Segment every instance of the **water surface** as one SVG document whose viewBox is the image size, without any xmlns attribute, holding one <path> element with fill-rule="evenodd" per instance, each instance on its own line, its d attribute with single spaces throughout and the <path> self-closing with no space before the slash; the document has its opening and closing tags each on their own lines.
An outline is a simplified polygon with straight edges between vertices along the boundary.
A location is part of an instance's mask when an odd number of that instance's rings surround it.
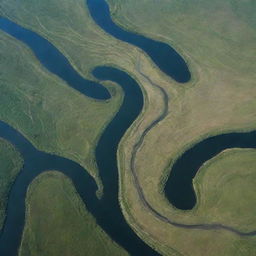
<svg viewBox="0 0 256 256">
<path fill-rule="evenodd" d="M 256 148 L 256 130 L 251 132 L 243 133 L 232 133 L 219 135 L 208 138 L 200 142 L 195 144 L 192 148 L 190 148 L 181 155 L 174 164 L 170 172 L 170 175 L 167 181 L 165 188 L 165 194 L 168 199 L 175 207 L 179 209 L 186 210 L 192 209 L 195 205 L 197 200 L 193 186 L 193 179 L 201 166 L 207 161 L 212 158 L 218 154 L 222 151 L 229 148 Z"/>
<path fill-rule="evenodd" d="M 118 188 L 117 147 L 124 134 L 142 110 L 144 104 L 142 91 L 136 81 L 123 71 L 109 67 L 98 67 L 92 73 L 98 80 L 110 80 L 119 84 L 124 92 L 124 99 L 118 112 L 100 137 L 95 153 L 100 176 L 104 187 L 102 199 L 96 197 L 97 186 L 93 178 L 78 164 L 68 159 L 38 151 L 33 145 L 17 131 L 8 125 L 0 121 L 0 135 L 16 146 L 24 158 L 25 164 L 23 169 L 18 176 L 11 191 L 7 208 L 7 218 L 0 237 L 0 255 L 15 256 L 17 252 L 24 225 L 26 191 L 28 186 L 36 176 L 47 170 L 59 170 L 70 178 L 73 182 L 75 187 L 89 211 L 93 214 L 98 224 L 106 231 L 109 236 L 132 255 L 160 255 L 142 241 L 128 225 L 122 214 L 118 199 Z M 205 140 L 197 144 L 191 149 L 185 152 L 175 163 L 165 189 L 166 194 L 172 204 L 181 209 L 190 209 L 195 205 L 196 199 L 192 185 L 192 180 L 201 164 L 212 157 L 225 148 L 234 147 L 255 147 L 256 135 L 252 133 L 245 133 L 220 135 Z M 4 18 L 0 18 L 0 28 L 17 39 L 22 41 L 30 47 L 40 61 L 48 70 L 67 82 L 72 87 L 87 96 L 97 99 L 108 99 L 110 95 L 106 88 L 99 84 L 81 77 L 73 68 L 62 54 L 51 44 L 45 39 L 35 33 L 20 26 Z M 159 67 L 163 71 L 179 82 L 186 82 L 191 78 L 187 65 L 180 55 L 169 46 L 163 43 L 152 40 L 145 37 L 122 30 L 112 22 L 107 4 L 102 0 L 87 0 L 88 6 L 92 16 L 103 29 L 117 38 L 135 45 L 143 49 Z M 210 228 L 209 225 L 187 225 L 168 221 L 174 225 L 184 228 Z M 166 218 L 158 214 L 162 219 Z"/>
<path fill-rule="evenodd" d="M 102 29 L 116 38 L 136 46 L 138 47 L 148 54 L 148 55 L 159 68 L 161 70 L 166 74 L 175 80 L 180 83 L 184 83 L 190 81 L 191 75 L 187 65 L 182 56 L 177 53 L 172 47 L 165 43 L 148 38 L 144 36 L 127 31 L 118 26 L 112 21 L 110 13 L 109 8 L 105 0 L 87 0 L 87 5 L 91 15 L 94 20 Z"/>
<path fill-rule="evenodd" d="M 6 18 L 0 17 L 0 29 L 1 29 L 10 35 L 21 41 L 29 46 L 43 66 L 49 71 L 64 80 L 70 86 L 84 94 L 89 97 L 97 99 L 110 99 L 110 94 L 106 88 L 100 84 L 93 81 L 88 80 L 82 77 L 72 66 L 67 59 L 55 46 L 38 34 L 19 25 Z"/>
</svg>

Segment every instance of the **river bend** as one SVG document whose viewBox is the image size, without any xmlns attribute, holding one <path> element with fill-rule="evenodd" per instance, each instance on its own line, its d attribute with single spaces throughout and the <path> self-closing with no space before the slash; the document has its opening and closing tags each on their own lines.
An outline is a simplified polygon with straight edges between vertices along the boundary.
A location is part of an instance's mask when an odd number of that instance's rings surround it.
<svg viewBox="0 0 256 256">
<path fill-rule="evenodd" d="M 142 49 L 153 61 L 157 65 L 160 70 L 173 79 L 180 83 L 184 83 L 190 81 L 191 75 L 189 69 L 186 63 L 182 57 L 172 47 L 165 43 L 151 39 L 141 35 L 127 31 L 118 26 L 112 21 L 108 5 L 105 0 L 87 0 L 87 5 L 91 15 L 95 22 L 105 31 L 114 37 L 122 41 L 124 41 Z"/>
<path fill-rule="evenodd" d="M 118 173 L 116 156 L 118 144 L 126 131 L 141 112 L 144 103 L 142 91 L 136 81 L 126 73 L 115 68 L 107 67 L 98 67 L 92 72 L 98 80 L 110 80 L 119 84 L 122 88 L 125 95 L 119 111 L 107 127 L 99 140 L 96 150 L 96 158 L 104 188 L 102 199 L 97 199 L 96 194 L 97 187 L 93 178 L 78 164 L 68 159 L 38 151 L 24 136 L 4 122 L 0 121 L 0 136 L 12 143 L 22 155 L 25 163 L 23 168 L 12 186 L 7 207 L 7 216 L 0 237 L 0 254 L 13 256 L 17 254 L 24 225 L 26 192 L 29 185 L 36 176 L 47 170 L 59 170 L 70 178 L 89 211 L 93 214 L 97 222 L 107 233 L 111 238 L 128 251 L 132 255 L 160 255 L 142 241 L 129 226 L 123 216 L 118 201 Z M 182 208 L 191 208 L 196 202 L 191 180 L 202 163 L 227 147 L 255 147 L 255 132 L 233 134 L 235 133 L 216 136 L 199 143 L 179 158 L 174 165 L 166 187 L 166 195 L 175 206 Z M 100 84 L 83 78 L 75 71 L 64 56 L 48 41 L 35 33 L 20 26 L 4 18 L 0 18 L 0 28 L 9 34 L 22 41 L 28 45 L 43 65 L 51 72 L 67 82 L 70 86 L 87 96 L 98 99 L 108 99 L 110 95 L 106 88 Z M 186 82 L 191 78 L 187 65 L 180 55 L 167 45 L 123 30 L 112 22 L 108 7 L 104 0 L 87 0 L 88 6 L 93 18 L 104 30 L 117 38 L 137 46 L 146 52 L 161 70 L 179 82 Z M 193 224 L 193 225 L 178 223 L 158 213 L 146 200 L 136 175 L 135 165 L 131 169 L 141 202 L 153 213 L 156 218 L 175 226 L 187 229 L 225 229 L 240 235 L 256 235 L 255 231 L 244 233 L 221 224 Z M 147 133 L 160 121 L 166 116 L 169 98 L 163 89 L 154 83 L 140 71 L 139 72 L 152 86 L 156 86 L 161 91 L 165 104 L 164 109 L 160 116 L 151 123 L 143 133 L 138 143 L 134 146 L 133 155 L 134 158 Z M 198 162 L 194 169 L 182 171 L 182 163 L 186 165 L 186 162 L 194 148 L 198 151 L 199 146 Z M 190 172 L 188 180 L 181 181 L 180 188 L 184 193 L 185 199 L 175 201 L 175 191 L 181 192 L 175 189 L 175 183 L 180 179 L 179 175 L 183 175 L 185 171 Z M 205 147 L 213 148 L 207 157 L 200 155 L 201 150 Z M 212 141 L 228 141 L 217 147 Z M 233 144 L 228 142 L 234 140 L 234 135 L 237 142 Z M 168 193 L 170 186 L 172 192 Z M 160 50 L 154 52 L 154 48 Z M 205 145 L 202 149 L 200 145 Z M 59 64 L 62 68 L 57 67 Z"/>
</svg>

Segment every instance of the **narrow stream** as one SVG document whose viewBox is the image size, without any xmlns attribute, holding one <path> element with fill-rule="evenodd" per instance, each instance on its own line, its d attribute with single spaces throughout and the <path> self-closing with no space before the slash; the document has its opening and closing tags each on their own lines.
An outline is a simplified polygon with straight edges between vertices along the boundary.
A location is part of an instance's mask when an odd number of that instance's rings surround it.
<svg viewBox="0 0 256 256">
<path fill-rule="evenodd" d="M 140 239 L 127 223 L 122 214 L 118 199 L 118 186 L 117 147 L 124 134 L 140 113 L 144 103 L 142 91 L 136 81 L 123 71 L 110 67 L 97 67 L 92 73 L 99 80 L 110 80 L 120 85 L 124 92 L 124 99 L 118 112 L 106 128 L 99 140 L 96 150 L 96 158 L 104 188 L 102 199 L 97 199 L 96 194 L 97 187 L 94 180 L 85 169 L 78 164 L 68 159 L 38 151 L 24 136 L 4 122 L 0 121 L 0 136 L 12 143 L 23 156 L 25 164 L 12 187 L 9 197 L 6 220 L 0 236 L 0 255 L 16 256 L 18 251 L 24 226 L 25 210 L 25 199 L 27 188 L 36 176 L 47 170 L 58 170 L 68 176 L 73 182 L 75 187 L 89 211 L 93 214 L 97 222 L 113 240 L 133 255 L 143 256 L 160 255 Z M 190 209 L 196 204 L 196 199 L 192 184 L 192 180 L 200 166 L 223 149 L 233 147 L 241 147 L 256 148 L 256 131 L 246 133 L 230 133 L 209 138 L 197 144 L 183 154 L 174 164 L 165 189 L 166 195 L 172 204 L 181 209 Z M 24 28 L 5 18 L 0 17 L 0 28 L 10 35 L 28 45 L 40 61 L 49 71 L 58 76 L 71 86 L 85 95 L 100 100 L 109 99 L 110 95 L 106 88 L 99 83 L 85 79 L 75 71 L 66 58 L 48 41 L 34 32 Z M 160 69 L 178 82 L 184 83 L 190 80 L 191 75 L 185 62 L 175 50 L 166 44 L 124 30 L 117 26 L 111 19 L 108 6 L 104 0 L 87 0 L 88 7 L 93 18 L 99 26 L 115 37 L 139 47 L 146 52 Z M 143 191 L 139 191 L 142 203 L 152 211 L 155 216 L 162 220 L 178 227 L 192 229 L 214 229 L 223 228 L 243 236 L 243 233 L 219 224 L 213 225 L 203 224 L 187 225 L 170 220 L 158 213 L 143 197 Z M 255 236 L 255 230 L 249 234 Z"/>
</svg>

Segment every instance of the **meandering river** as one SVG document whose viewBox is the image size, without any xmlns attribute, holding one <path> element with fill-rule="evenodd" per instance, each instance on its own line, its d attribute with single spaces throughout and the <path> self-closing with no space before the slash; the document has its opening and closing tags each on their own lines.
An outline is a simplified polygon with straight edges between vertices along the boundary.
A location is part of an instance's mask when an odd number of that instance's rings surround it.
<svg viewBox="0 0 256 256">
<path fill-rule="evenodd" d="M 96 197 L 97 186 L 94 180 L 85 169 L 73 161 L 57 156 L 38 151 L 28 140 L 17 131 L 4 122 L 0 122 L 0 136 L 4 138 L 14 145 L 23 157 L 25 162 L 23 170 L 21 171 L 12 187 L 7 208 L 7 217 L 0 238 L 0 255 L 16 255 L 24 226 L 25 202 L 26 191 L 29 185 L 36 176 L 46 170 L 59 170 L 69 177 L 73 182 L 75 187 L 88 209 L 96 219 L 97 223 L 105 230 L 110 237 L 128 251 L 132 255 L 159 255 L 138 237 L 126 222 L 121 211 L 118 199 L 118 172 L 116 159 L 117 147 L 120 140 L 127 129 L 141 111 L 143 104 L 143 96 L 141 90 L 136 81 L 122 71 L 109 67 L 99 67 L 94 70 L 93 74 L 99 79 L 104 80 L 111 80 L 121 85 L 125 93 L 125 96 L 119 111 L 105 130 L 99 141 L 96 150 L 96 158 L 104 188 L 101 200 Z M 139 104 L 134 104 L 134 99 Z"/>
<path fill-rule="evenodd" d="M 102 198 L 98 199 L 96 195 L 97 186 L 93 178 L 78 164 L 68 159 L 38 151 L 29 141 L 16 130 L 0 120 L 0 136 L 12 143 L 23 156 L 25 164 L 12 187 L 9 197 L 6 220 L 0 236 L 0 255 L 16 256 L 18 250 L 24 225 L 26 192 L 29 185 L 37 175 L 47 170 L 59 170 L 69 177 L 73 182 L 75 187 L 88 209 L 96 219 L 98 224 L 104 229 L 111 238 L 128 251 L 132 255 L 160 255 L 140 239 L 127 223 L 122 214 L 118 200 L 118 186 L 117 147 L 123 135 L 140 113 L 144 104 L 142 91 L 136 81 L 123 71 L 110 67 L 97 67 L 92 73 L 98 80 L 112 80 L 121 86 L 124 92 L 124 98 L 119 111 L 106 128 L 99 140 L 96 150 L 96 158 L 99 169 L 99 173 L 104 187 Z M 220 135 L 204 140 L 189 150 L 175 163 L 166 187 L 166 193 L 171 202 L 179 208 L 191 208 L 196 202 L 191 180 L 202 163 L 227 147 L 255 147 L 256 135 L 254 131 L 250 133 L 243 133 Z M 57 75 L 71 86 L 87 96 L 102 100 L 110 97 L 109 91 L 100 84 L 85 79 L 75 71 L 68 61 L 53 45 L 36 33 L 20 26 L 5 18 L 0 18 L 0 28 L 7 33 L 22 41 L 29 46 L 42 64 L 51 72 Z M 161 70 L 179 82 L 187 82 L 190 78 L 190 74 L 186 63 L 176 51 L 166 44 L 152 40 L 142 36 L 125 31 L 112 22 L 106 2 L 102 0 L 87 0 L 88 6 L 91 14 L 95 21 L 107 32 L 119 39 L 130 43 L 144 50 Z M 218 224 L 203 224 L 189 225 L 175 222 L 158 213 L 146 200 L 141 187 L 136 177 L 136 169 L 130 168 L 135 178 L 135 185 L 142 203 L 159 219 L 177 227 L 193 229 L 225 229 L 240 235 L 256 235 L 255 231 L 244 233 L 229 227 Z M 164 108 L 162 115 L 147 127 L 140 140 L 142 142 L 147 132 L 166 116 L 167 112 Z M 188 162 L 191 157 L 198 159 L 192 169 L 182 169 Z M 162 90 L 166 109 L 169 99 L 166 93 Z M 175 197 L 182 191 L 184 198 Z M 210 152 L 206 155 L 201 153 L 206 149 Z M 177 187 L 176 182 L 179 182 L 179 190 Z M 133 152 L 136 156 L 136 146 Z M 144 76 L 155 86 L 150 79 Z M 137 148 L 141 145 L 137 144 Z"/>
<path fill-rule="evenodd" d="M 118 39 L 126 42 L 138 47 L 143 50 L 164 73 L 180 83 L 184 83 L 190 81 L 191 75 L 188 66 L 184 60 L 172 47 L 165 43 L 157 41 L 135 33 L 129 32 L 116 25 L 112 20 L 110 14 L 109 8 L 105 0 L 87 0 L 87 5 L 91 15 L 95 22 L 105 31 L 113 36 Z"/>
<path fill-rule="evenodd" d="M 175 162 L 171 170 L 170 175 L 165 186 L 165 195 L 174 206 L 178 208 L 183 210 L 187 210 L 191 209 L 195 206 L 196 202 L 196 197 L 192 182 L 192 181 L 200 167 L 207 161 L 212 158 L 218 154 L 222 151 L 229 148 L 256 148 L 256 130 L 251 132 L 241 133 L 231 133 L 219 135 L 211 137 L 199 142 L 195 145 L 185 151 Z"/>
<path fill-rule="evenodd" d="M 54 74 L 60 77 L 69 84 L 68 85 L 79 91 L 89 97 L 106 100 L 106 99 L 110 98 L 110 94 L 107 89 L 98 83 L 86 79 L 81 76 L 72 66 L 67 59 L 55 46 L 45 39 L 36 33 L 22 27 L 7 19 L 0 17 L 0 27 L 1 29 L 17 39 L 28 45 L 38 59 L 44 67 Z"/>
</svg>

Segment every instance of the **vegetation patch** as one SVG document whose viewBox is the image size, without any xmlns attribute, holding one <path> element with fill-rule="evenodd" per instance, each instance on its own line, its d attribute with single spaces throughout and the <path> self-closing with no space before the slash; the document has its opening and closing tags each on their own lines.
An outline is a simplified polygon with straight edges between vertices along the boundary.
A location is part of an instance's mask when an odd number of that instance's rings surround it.
<svg viewBox="0 0 256 256">
<path fill-rule="evenodd" d="M 256 209 L 255 205 L 256 197 L 255 193 L 256 171 L 256 149 L 234 149 L 224 151 L 214 158 L 210 160 L 199 170 L 198 174 L 194 180 L 194 185 L 196 189 L 199 200 L 197 209 L 195 210 L 197 214 L 203 218 L 205 222 L 211 223 L 221 223 L 247 232 L 256 229 Z"/>
<path fill-rule="evenodd" d="M 210 210 L 204 215 L 199 211 L 200 207 L 214 207 L 211 201 L 203 201 L 200 176 L 195 181 L 200 201 L 196 208 L 189 212 L 180 211 L 171 206 L 162 193 L 162 182 L 170 170 L 170 165 L 182 152 L 195 143 L 209 136 L 226 132 L 256 129 L 256 125 L 255 46 L 256 39 L 255 6 L 254 1 L 224 0 L 175 1 L 165 0 L 158 1 L 152 0 L 109 0 L 115 21 L 127 29 L 170 44 L 182 54 L 189 66 L 193 76 L 191 82 L 182 85 L 176 83 L 162 73 L 141 51 L 106 34 L 94 24 L 83 1 L 63 0 L 61 6 L 57 0 L 37 1 L 2 0 L 1 5 L 1 14 L 42 35 L 54 44 L 69 60 L 80 73 L 89 77 L 91 69 L 97 65 L 115 65 L 131 73 L 143 87 L 146 104 L 142 114 L 123 139 L 119 151 L 120 183 L 121 187 L 120 200 L 128 221 L 140 236 L 160 250 L 165 255 L 249 256 L 255 254 L 256 237 L 241 237 L 227 231 L 219 230 L 189 230 L 168 225 L 157 218 L 141 204 L 134 186 L 134 180 L 130 174 L 130 159 L 133 146 L 147 126 L 161 114 L 165 105 L 160 92 L 146 77 L 163 88 L 169 96 L 168 115 L 148 133 L 142 146 L 136 157 L 136 171 L 147 200 L 160 213 L 177 222 L 191 224 L 220 221 L 232 224 L 236 216 L 228 217 L 228 210 L 218 209 L 215 216 L 210 216 Z M 61 97 L 68 108 L 76 104 L 78 110 L 66 109 L 64 120 L 57 125 L 59 114 L 63 104 L 58 105 L 57 95 L 50 100 L 43 99 L 40 108 L 36 109 L 33 119 L 38 118 L 35 124 L 47 127 L 30 132 L 32 126 L 26 127 L 33 108 L 20 104 L 16 112 L 9 119 L 7 108 L 0 118 L 7 121 L 20 130 L 39 148 L 49 152 L 56 152 L 77 161 L 94 173 L 96 169 L 92 152 L 95 147 L 99 134 L 117 110 L 120 103 L 121 93 L 116 90 L 116 102 L 112 99 L 108 104 L 113 103 L 111 111 L 104 104 L 102 117 L 96 113 L 100 123 L 86 130 L 86 121 L 95 119 L 95 109 L 91 112 L 93 104 L 88 102 L 88 116 L 73 115 L 85 109 L 78 98 L 85 102 L 86 97 L 80 95 L 69 88 L 55 77 L 41 70 L 51 80 L 40 79 L 46 84 L 53 84 L 44 81 L 55 81 L 58 85 L 51 91 L 66 97 Z M 11 98 L 4 104 L 26 102 L 21 94 L 7 93 Z M 240 222 L 233 224 L 239 229 L 247 230 L 248 220 L 255 220 L 245 216 Z M 75 127 L 69 127 L 73 120 L 76 125 L 79 121 L 77 135 L 77 139 L 69 136 Z M 225 193 L 220 195 L 219 206 L 227 203 L 230 198 L 226 198 Z M 242 156 L 237 165 L 242 168 L 238 170 L 240 174 L 245 163 Z M 6 85 L 16 84 L 12 89 L 17 93 L 16 85 L 23 84 L 11 82 L 9 77 Z M 223 192 L 233 189 L 235 183 L 230 182 Z M 39 67 L 37 62 L 32 60 L 31 54 L 27 51 L 30 56 L 28 60 L 35 66 Z M 212 198 L 215 192 L 208 187 L 208 194 Z M 66 91 L 60 94 L 59 89 L 65 87 Z M 36 86 L 40 83 L 36 80 L 31 85 Z M 47 95 L 51 89 L 50 85 L 45 91 Z M 212 180 L 211 176 L 202 179 Z M 31 100 L 33 94 L 27 94 Z M 44 113 L 49 106 L 49 113 Z M 32 75 L 27 73 L 26 79 Z M 92 140 L 87 139 L 88 133 Z M 52 144 L 46 145 L 50 140 Z"/>
<path fill-rule="evenodd" d="M 191 211 L 181 211 L 174 208 L 165 198 L 163 194 L 163 181 L 167 178 L 174 160 L 192 145 L 209 136 L 236 131 L 247 131 L 256 129 L 256 119 L 255 112 L 256 104 L 255 75 L 256 61 L 254 51 L 256 42 L 255 21 L 251 9 L 255 9 L 255 4 L 247 0 L 245 6 L 238 1 L 221 0 L 209 1 L 159 1 L 149 0 L 137 1 L 109 0 L 112 14 L 115 21 L 124 28 L 170 44 L 180 53 L 184 56 L 192 72 L 192 80 L 186 84 L 179 84 L 167 79 L 163 73 L 160 78 L 150 71 L 143 59 L 140 64 L 142 72 L 166 91 L 169 96 L 168 116 L 152 129 L 146 136 L 143 144 L 136 157 L 136 171 L 147 201 L 161 214 L 176 222 L 189 224 L 221 222 L 232 225 L 240 230 L 248 230 L 254 219 L 247 214 L 236 223 L 235 218 L 239 213 L 233 213 L 233 217 L 228 220 L 228 215 L 235 209 L 239 209 L 238 205 L 231 206 L 232 202 L 222 211 L 219 206 L 215 208 L 216 216 L 210 214 L 214 212 L 209 209 L 206 215 L 202 213 L 207 210 L 201 203 L 203 181 L 200 178 L 196 184 L 200 183 L 199 201 L 197 207 Z M 150 213 L 146 207 L 142 206 L 134 186 L 134 180 L 130 173 L 130 163 L 132 147 L 140 137 L 141 133 L 157 115 L 146 109 L 143 116 L 134 125 L 134 129 L 127 134 L 119 148 L 119 166 L 122 171 L 121 182 L 122 191 L 121 200 L 124 210 L 129 221 L 140 235 L 150 242 L 154 241 L 162 246 L 161 251 L 167 255 L 172 255 L 167 249 L 172 248 L 185 255 L 248 255 L 255 254 L 254 238 L 245 237 L 241 238 L 227 231 L 203 230 L 188 230 L 167 225 Z M 160 94 L 150 95 L 147 106 L 154 105 L 159 111 L 165 107 L 161 100 L 156 104 L 155 100 Z M 228 199 L 224 195 L 233 185 L 227 183 L 226 191 L 224 187 L 219 192 L 223 192 L 220 205 L 226 204 Z M 240 172 L 245 167 L 242 158 L 236 157 L 240 167 Z M 248 209 L 254 209 L 251 200 L 244 199 Z M 213 186 L 211 190 L 210 200 L 215 196 Z M 210 171 L 208 180 L 217 180 L 213 178 Z M 249 179 L 255 187 L 255 178 Z M 243 178 L 238 178 L 237 182 L 243 182 Z M 241 190 L 246 187 L 246 185 L 241 185 Z M 240 208 L 240 213 L 246 208 Z M 239 198 L 237 193 L 234 197 Z"/>
<path fill-rule="evenodd" d="M 40 150 L 60 155 L 76 161 L 86 168 L 92 175 L 97 176 L 97 171 L 94 156 L 94 152 L 99 136 L 107 124 L 112 118 L 121 103 L 122 97 L 121 93 L 116 93 L 110 101 L 96 101 L 81 94 L 77 91 L 71 88 L 62 80 L 46 71 L 28 49 L 23 44 L 1 32 L 0 50 L 1 60 L 0 67 L 1 71 L 0 75 L 1 91 L 0 100 L 1 104 L 0 113 L 0 118 L 14 127 L 21 132 Z M 118 91 L 115 86 L 110 84 L 106 86 L 112 91 Z"/>
<path fill-rule="evenodd" d="M 26 222 L 19 254 L 21 256 L 35 256 L 33 255 L 47 256 L 51 255 L 58 256 L 75 256 L 90 255 L 95 256 L 116 255 L 116 256 L 128 254 L 110 239 L 106 234 L 96 223 L 95 219 L 88 213 L 84 204 L 75 189 L 72 183 L 67 177 L 60 173 L 55 171 L 49 171 L 38 176 L 29 187 L 26 200 Z"/>
<path fill-rule="evenodd" d="M 12 185 L 16 177 L 21 169 L 23 164 L 23 160 L 20 155 L 12 145 L 6 141 L 2 139 L 0 139 L 0 231 L 3 226 L 4 221 L 6 214 L 6 208 L 8 200 L 8 195 L 10 191 Z"/>
</svg>

